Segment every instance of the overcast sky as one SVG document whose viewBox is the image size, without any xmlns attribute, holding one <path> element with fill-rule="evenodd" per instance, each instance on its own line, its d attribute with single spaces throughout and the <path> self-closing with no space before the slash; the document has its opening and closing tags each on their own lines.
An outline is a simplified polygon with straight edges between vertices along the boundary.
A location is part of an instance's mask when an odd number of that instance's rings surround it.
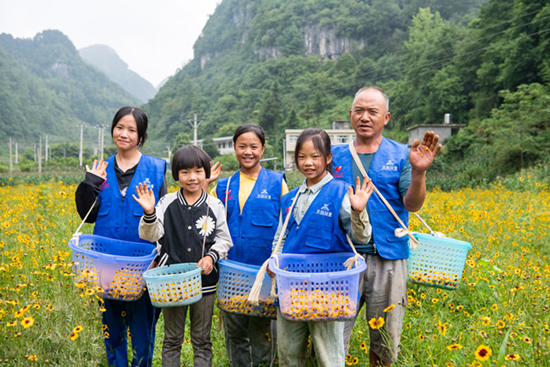
<svg viewBox="0 0 550 367">
<path fill-rule="evenodd" d="M 215 11 L 216 5 L 222 0 L 43 0 L 0 0 L 0 33 L 8 33 L 17 38 L 31 38 L 45 29 L 56 29 L 61 31 L 71 39 L 77 49 L 96 44 L 108 45 L 115 50 L 131 69 L 156 86 L 165 78 L 174 74 L 176 69 L 193 57 L 193 45 L 211 14 Z"/>
</svg>

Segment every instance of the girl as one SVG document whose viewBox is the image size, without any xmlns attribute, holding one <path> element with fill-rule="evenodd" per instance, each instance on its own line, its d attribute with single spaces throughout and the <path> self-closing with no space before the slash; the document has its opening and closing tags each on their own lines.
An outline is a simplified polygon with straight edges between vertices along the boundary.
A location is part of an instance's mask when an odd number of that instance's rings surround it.
<svg viewBox="0 0 550 367">
<path fill-rule="evenodd" d="M 158 241 L 162 244 L 161 255 L 169 254 L 167 264 L 197 262 L 202 269 L 202 299 L 188 306 L 168 307 L 163 309 L 164 321 L 164 339 L 162 349 L 162 367 L 180 367 L 181 348 L 184 338 L 187 312 L 189 308 L 191 329 L 190 334 L 194 352 L 194 367 L 212 367 L 212 346 L 210 334 L 218 273 L 216 262 L 225 256 L 232 245 L 225 217 L 223 205 L 218 199 L 210 197 L 203 189 L 206 179 L 210 177 L 210 156 L 200 148 L 195 146 L 188 146 L 179 149 L 175 154 L 172 163 L 172 176 L 181 185 L 181 190 L 167 195 L 155 206 L 155 200 L 152 191 L 145 185 L 137 188 L 139 198 L 135 198 L 143 208 L 144 214 L 139 227 L 140 236 L 150 241 Z"/>
<path fill-rule="evenodd" d="M 228 253 L 228 259 L 247 264 L 260 265 L 271 255 L 273 238 L 276 231 L 280 209 L 280 199 L 288 190 L 283 174 L 262 168 L 260 160 L 265 149 L 265 135 L 262 127 L 246 123 L 235 130 L 233 138 L 235 153 L 241 169 L 229 178 L 220 179 L 211 194 L 222 200 L 226 207 L 228 223 L 234 246 Z M 272 319 L 231 313 L 221 310 L 225 331 L 226 345 L 231 367 L 247 366 L 272 365 L 276 342 L 275 333 L 271 330 Z"/>
<path fill-rule="evenodd" d="M 366 179 L 361 187 L 358 182 L 356 194 L 346 183 L 333 179 L 331 162 L 332 158 L 330 138 L 322 129 L 308 128 L 301 133 L 296 143 L 295 154 L 295 161 L 299 171 L 306 176 L 302 186 L 293 190 L 284 196 L 281 203 L 282 213 L 277 232 L 273 244 L 275 246 L 281 234 L 283 224 L 287 215 L 291 215 L 279 253 L 318 253 L 349 252 L 350 248 L 344 232 L 347 232 L 354 241 L 361 242 L 370 239 L 371 228 L 365 208 L 373 189 Z M 344 323 L 337 321 L 325 321 L 309 322 L 291 321 L 284 319 L 279 310 L 277 318 L 278 346 L 279 363 L 280 367 L 305 366 L 308 335 L 311 334 L 319 366 L 331 367 L 345 365 L 343 334 Z M 289 213 L 293 200 L 298 195 L 297 201 L 291 213 Z M 268 274 L 273 277 L 275 275 L 268 269 Z"/>
<path fill-rule="evenodd" d="M 164 160 L 142 154 L 139 150 L 146 140 L 148 120 L 144 112 L 138 108 L 130 107 L 123 107 L 115 115 L 112 122 L 111 131 L 113 141 L 117 148 L 117 153 L 106 160 L 94 161 L 91 169 L 87 166 L 86 178 L 77 188 L 75 202 L 80 215 L 83 219 L 98 198 L 86 221 L 90 223 L 96 222 L 93 233 L 100 236 L 135 242 L 147 242 L 139 239 L 138 226 L 143 210 L 133 199 L 127 200 L 128 193 L 135 193 L 133 189 L 140 183 L 146 183 L 153 191 L 156 202 L 167 192 L 165 180 L 166 164 Z M 139 300 L 129 302 L 104 299 L 106 311 L 102 314 L 103 324 L 107 327 L 104 339 L 109 365 L 128 367 L 127 336 L 128 327 L 132 336 L 133 355 L 132 366 L 151 366 L 154 346 L 155 328 L 159 313 L 151 304 L 147 290 Z"/>
</svg>

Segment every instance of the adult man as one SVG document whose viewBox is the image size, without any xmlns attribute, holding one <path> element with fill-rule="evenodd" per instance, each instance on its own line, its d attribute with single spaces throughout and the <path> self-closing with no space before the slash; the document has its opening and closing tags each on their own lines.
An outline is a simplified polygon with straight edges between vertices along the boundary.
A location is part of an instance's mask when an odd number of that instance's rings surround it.
<svg viewBox="0 0 550 367">
<path fill-rule="evenodd" d="M 357 92 L 350 113 L 351 124 L 356 133 L 356 139 L 353 144 L 363 167 L 374 184 L 389 203 L 403 223 L 408 227 L 408 211 L 417 211 L 422 207 L 426 192 L 425 179 L 426 171 L 442 147 L 438 143 L 439 137 L 432 132 L 427 132 L 422 142 L 415 141 L 409 150 L 407 146 L 382 137 L 383 128 L 390 120 L 389 99 L 379 87 L 364 87 Z M 373 233 L 369 244 L 356 244 L 356 249 L 367 261 L 367 270 L 362 274 L 360 283 L 361 299 L 357 315 L 362 305 L 366 304 L 367 320 L 384 316 L 386 323 L 385 329 L 389 335 L 390 347 L 378 330 L 370 329 L 369 361 L 371 366 L 390 366 L 392 362 L 396 362 L 402 328 L 402 322 L 407 305 L 408 237 L 395 237 L 395 229 L 401 226 L 376 193 L 369 198 L 368 207 Z M 333 146 L 333 177 L 355 185 L 355 177 L 363 177 L 348 144 Z M 346 351 L 355 320 L 346 321 L 344 338 Z M 383 310 L 392 305 L 396 307 L 387 313 Z"/>
</svg>

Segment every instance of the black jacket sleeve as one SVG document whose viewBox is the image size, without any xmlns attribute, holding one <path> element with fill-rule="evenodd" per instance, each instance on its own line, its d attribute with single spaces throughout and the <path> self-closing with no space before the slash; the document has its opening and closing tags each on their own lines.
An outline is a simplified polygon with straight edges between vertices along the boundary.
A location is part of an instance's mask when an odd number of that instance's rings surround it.
<svg viewBox="0 0 550 367">
<path fill-rule="evenodd" d="M 80 183 L 75 194 L 75 201 L 78 213 L 83 220 L 84 218 L 92 206 L 100 191 L 100 186 L 104 181 L 104 179 L 87 171 L 85 180 Z M 95 223 L 99 211 L 100 203 L 96 202 L 93 209 L 86 220 L 87 223 Z"/>
</svg>

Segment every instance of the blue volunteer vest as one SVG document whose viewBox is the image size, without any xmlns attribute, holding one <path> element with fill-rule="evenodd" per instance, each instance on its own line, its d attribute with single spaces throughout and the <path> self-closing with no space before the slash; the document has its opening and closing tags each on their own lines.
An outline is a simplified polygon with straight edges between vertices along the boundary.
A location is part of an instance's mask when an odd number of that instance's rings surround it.
<svg viewBox="0 0 550 367">
<path fill-rule="evenodd" d="M 297 188 L 283 196 L 281 203 L 283 210 L 283 220 L 285 220 L 287 215 L 291 215 L 287 228 L 287 234 L 283 249 L 283 253 L 302 253 L 306 254 L 344 252 L 349 252 L 351 249 L 345 234 L 339 226 L 339 214 L 342 203 L 348 189 L 349 185 L 339 180 L 331 180 L 322 188 L 308 208 L 299 225 L 297 223 L 294 217 L 293 213 L 288 213 L 292 203 L 292 199 L 296 196 Z"/>
<path fill-rule="evenodd" d="M 162 186 L 166 169 L 166 161 L 143 154 L 142 154 L 135 173 L 127 190 L 124 201 L 123 200 L 115 173 L 115 155 L 108 158 L 107 175 L 107 179 L 100 187 L 100 192 L 98 198 L 100 206 L 94 229 L 94 234 L 106 237 L 129 241 L 150 243 L 147 241 L 140 239 L 138 230 L 140 219 L 143 214 L 143 208 L 133 199 L 132 194 L 137 196 L 136 187 L 139 183 L 147 184 L 148 189 L 152 187 L 155 197 L 157 203 L 159 199 L 159 192 Z"/>
<path fill-rule="evenodd" d="M 253 189 L 244 205 L 241 214 L 239 199 L 240 171 L 236 172 L 231 178 L 228 197 L 228 203 L 225 203 L 228 178 L 223 178 L 218 181 L 216 192 L 218 198 L 227 206 L 227 222 L 234 246 L 228 251 L 228 259 L 252 265 L 262 265 L 265 260 L 271 256 L 272 242 L 276 232 L 279 220 L 282 183 L 284 177 L 282 173 L 272 171 L 262 168 L 254 185 Z"/>
<path fill-rule="evenodd" d="M 408 227 L 409 214 L 404 205 L 399 192 L 399 179 L 408 156 L 408 149 L 406 145 L 398 143 L 383 137 L 380 145 L 367 172 L 373 183 L 390 204 L 404 224 Z M 368 210 L 373 232 L 373 238 L 376 250 L 383 258 L 392 260 L 409 258 L 408 236 L 399 238 L 394 235 L 395 228 L 402 228 L 375 192 L 368 200 Z M 334 178 L 345 181 L 351 185 L 355 184 L 352 171 L 353 159 L 348 144 L 332 146 L 333 158 L 333 174 Z"/>
</svg>

